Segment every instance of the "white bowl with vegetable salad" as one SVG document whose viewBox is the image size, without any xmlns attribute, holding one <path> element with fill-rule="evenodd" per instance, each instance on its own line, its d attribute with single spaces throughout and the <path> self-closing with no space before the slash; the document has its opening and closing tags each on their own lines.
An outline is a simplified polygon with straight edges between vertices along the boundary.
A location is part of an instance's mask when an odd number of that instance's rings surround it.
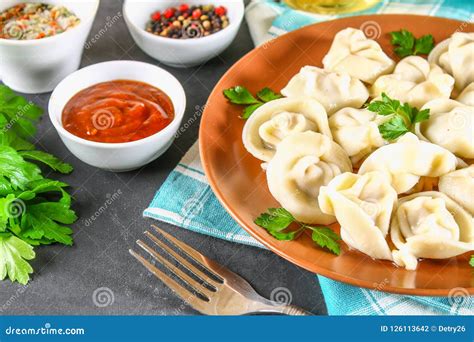
<svg viewBox="0 0 474 342">
<path fill-rule="evenodd" d="M 99 6 L 100 0 L 26 0 L 1 0 L 0 5 L 0 79 L 7 85 L 18 92 L 27 93 L 42 93 L 50 91 L 65 77 L 79 68 L 85 43 Z"/>
</svg>

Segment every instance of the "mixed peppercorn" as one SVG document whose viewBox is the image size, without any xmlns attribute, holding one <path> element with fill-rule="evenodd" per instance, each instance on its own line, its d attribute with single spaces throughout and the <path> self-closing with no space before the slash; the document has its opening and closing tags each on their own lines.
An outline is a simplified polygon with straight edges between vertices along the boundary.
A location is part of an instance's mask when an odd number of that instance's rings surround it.
<svg viewBox="0 0 474 342">
<path fill-rule="evenodd" d="M 179 39 L 197 38 L 207 36 L 223 29 L 229 25 L 229 20 L 227 16 L 227 9 L 223 6 L 206 5 L 192 6 L 186 4 L 182 4 L 177 7 L 170 7 L 163 11 L 157 11 L 151 14 L 151 19 L 146 26 L 146 31 L 164 37 Z"/>
</svg>

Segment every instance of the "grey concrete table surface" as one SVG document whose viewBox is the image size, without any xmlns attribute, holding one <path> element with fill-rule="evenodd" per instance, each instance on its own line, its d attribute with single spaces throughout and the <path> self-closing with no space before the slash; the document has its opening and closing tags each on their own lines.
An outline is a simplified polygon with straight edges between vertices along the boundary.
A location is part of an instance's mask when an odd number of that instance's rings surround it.
<svg viewBox="0 0 474 342">
<path fill-rule="evenodd" d="M 50 93 L 27 97 L 45 108 L 45 113 L 39 126 L 37 146 L 55 155 L 74 165 L 75 171 L 69 176 L 54 175 L 70 184 L 75 200 L 74 207 L 80 218 L 73 226 L 75 244 L 71 247 L 56 245 L 36 248 L 36 259 L 32 262 L 35 272 L 29 284 L 24 286 L 7 281 L 0 282 L 0 314 L 47 315 L 73 315 L 78 314 L 103 315 L 192 315 L 197 313 L 178 298 L 164 285 L 148 272 L 129 255 L 128 250 L 152 223 L 156 223 L 170 233 L 247 279 L 260 294 L 269 298 L 272 291 L 283 290 L 290 295 L 293 303 L 320 315 L 326 314 L 326 309 L 316 276 L 292 264 L 269 251 L 216 239 L 142 217 L 142 213 L 153 198 L 154 194 L 186 151 L 198 138 L 199 121 L 195 123 L 181 135 L 162 157 L 140 170 L 126 173 L 115 173 L 98 170 L 83 163 L 70 154 L 62 143 L 47 116 L 46 108 Z M 246 23 L 243 24 L 236 39 L 230 47 L 219 56 L 198 67 L 185 69 L 175 69 L 160 64 L 143 53 L 134 43 L 122 18 L 109 27 L 105 23 L 116 15 L 121 16 L 122 1 L 103 0 L 90 36 L 100 34 L 100 38 L 85 51 L 82 62 L 82 66 L 110 60 L 137 60 L 159 65 L 177 77 L 185 89 L 188 102 L 184 122 L 204 105 L 213 87 L 226 70 L 253 47 Z M 87 221 L 92 216 L 98 216 L 95 221 Z"/>
</svg>

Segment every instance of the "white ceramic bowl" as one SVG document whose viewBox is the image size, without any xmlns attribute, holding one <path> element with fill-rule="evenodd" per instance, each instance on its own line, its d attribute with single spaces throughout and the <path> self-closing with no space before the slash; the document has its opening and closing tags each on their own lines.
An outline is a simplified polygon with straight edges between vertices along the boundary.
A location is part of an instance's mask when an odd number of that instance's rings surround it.
<svg viewBox="0 0 474 342">
<path fill-rule="evenodd" d="M 244 5 L 243 0 L 199 0 L 171 1 L 165 0 L 161 1 L 147 0 L 125 0 L 123 11 L 125 21 L 133 38 L 138 46 L 147 54 L 165 64 L 175 67 L 189 67 L 201 64 L 216 56 L 226 49 L 232 42 L 236 36 L 244 15 Z M 176 7 L 181 3 L 186 3 L 191 5 L 210 4 L 217 6 L 224 6 L 228 9 L 227 15 L 229 19 L 229 25 L 222 30 L 204 37 L 189 39 L 174 39 L 155 35 L 145 30 L 146 24 L 150 19 L 151 14 L 157 10 L 163 10 L 170 7 Z"/>
<path fill-rule="evenodd" d="M 90 31 L 99 5 L 100 0 L 28 0 L 28 2 L 38 2 L 62 5 L 74 12 L 81 20 L 79 25 L 55 36 L 34 40 L 14 40 L 0 39 L 0 78 L 7 85 L 18 92 L 27 93 L 42 93 L 51 91 L 64 77 L 78 69 L 80 64 L 85 42 Z M 1 0 L 0 5 L 0 12 L 19 3 L 26 2 L 22 0 Z"/>
<path fill-rule="evenodd" d="M 60 82 L 51 95 L 48 107 L 50 120 L 69 151 L 82 161 L 96 167 L 112 171 L 129 171 L 143 166 L 157 158 L 169 148 L 182 121 L 186 105 L 186 99 L 184 90 L 178 80 L 168 72 L 154 65 L 133 61 L 111 61 L 92 65 L 79 70 L 70 75 Z M 62 111 L 69 100 L 77 93 L 83 89 L 101 82 L 109 81 L 118 79 L 139 81 L 147 83 L 164 91 L 170 98 L 174 106 L 175 116 L 172 122 L 162 130 L 153 135 L 137 141 L 122 143 L 105 143 L 89 141 L 76 136 L 67 131 L 62 124 Z"/>
</svg>

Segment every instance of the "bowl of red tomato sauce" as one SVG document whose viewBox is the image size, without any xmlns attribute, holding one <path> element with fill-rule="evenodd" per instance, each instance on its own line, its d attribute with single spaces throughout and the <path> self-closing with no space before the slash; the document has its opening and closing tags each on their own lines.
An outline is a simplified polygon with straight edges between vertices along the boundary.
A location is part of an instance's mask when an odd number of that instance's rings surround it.
<svg viewBox="0 0 474 342">
<path fill-rule="evenodd" d="M 72 154 L 85 163 L 103 169 L 117 172 L 134 170 L 151 162 L 163 154 L 172 144 L 183 117 L 186 105 L 185 92 L 178 80 L 167 71 L 151 64 L 132 61 L 110 61 L 89 66 L 73 73 L 60 82 L 53 92 L 49 102 L 49 117 L 61 139 Z"/>
</svg>

